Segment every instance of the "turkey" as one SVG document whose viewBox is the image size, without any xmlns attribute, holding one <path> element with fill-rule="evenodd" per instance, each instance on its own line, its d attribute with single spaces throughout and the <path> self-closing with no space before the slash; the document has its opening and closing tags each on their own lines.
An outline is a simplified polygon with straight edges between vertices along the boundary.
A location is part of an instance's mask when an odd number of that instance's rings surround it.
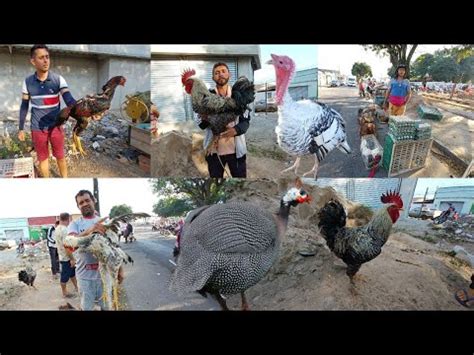
<svg viewBox="0 0 474 355">
<path fill-rule="evenodd" d="M 310 202 L 310 197 L 303 189 L 299 178 L 294 186 L 281 199 L 279 212 L 273 214 L 262 208 L 246 202 L 232 202 L 201 207 L 191 212 L 187 217 L 185 221 L 181 246 L 176 269 L 171 279 L 170 289 L 180 294 L 187 292 L 197 291 L 204 296 L 208 293 L 215 297 L 223 310 L 228 310 L 225 299 L 221 295 L 240 293 L 242 301 L 242 309 L 247 311 L 248 307 L 244 292 L 259 282 L 269 270 L 278 257 L 280 241 L 286 230 L 290 208 L 304 202 Z"/>
<path fill-rule="evenodd" d="M 351 154 L 351 149 L 347 142 L 345 122 L 341 115 L 336 111 L 325 104 L 308 100 L 294 101 L 289 94 L 288 88 L 295 70 L 295 63 L 290 57 L 271 54 L 272 59 L 268 63 L 274 65 L 276 76 L 276 90 L 275 99 L 278 109 L 278 124 L 275 130 L 279 146 L 287 153 L 297 156 L 295 163 L 290 167 L 282 171 L 282 173 L 293 170 L 297 176 L 301 157 L 313 153 L 315 157 L 315 164 L 311 170 L 302 175 L 305 176 L 314 173 L 315 180 L 317 177 L 319 164 L 329 152 L 336 148 L 347 154 Z"/>
</svg>

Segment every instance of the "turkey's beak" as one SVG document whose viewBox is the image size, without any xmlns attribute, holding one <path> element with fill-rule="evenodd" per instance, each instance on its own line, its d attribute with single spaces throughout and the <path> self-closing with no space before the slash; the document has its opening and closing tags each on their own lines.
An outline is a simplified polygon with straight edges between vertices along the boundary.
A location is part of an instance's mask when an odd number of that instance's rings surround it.
<svg viewBox="0 0 474 355">
<path fill-rule="evenodd" d="M 273 64 L 273 60 L 271 58 L 270 60 L 265 63 L 271 65 Z"/>
</svg>

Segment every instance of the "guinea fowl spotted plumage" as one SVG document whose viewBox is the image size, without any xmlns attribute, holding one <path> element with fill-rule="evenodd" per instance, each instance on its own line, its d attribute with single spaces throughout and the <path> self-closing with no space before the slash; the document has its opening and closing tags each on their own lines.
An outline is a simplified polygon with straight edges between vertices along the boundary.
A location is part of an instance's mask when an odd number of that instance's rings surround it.
<svg viewBox="0 0 474 355">
<path fill-rule="evenodd" d="M 286 230 L 290 208 L 304 202 L 309 202 L 310 198 L 302 188 L 301 183 L 298 179 L 296 186 L 290 189 L 282 198 L 279 213 L 273 214 L 262 208 L 246 202 L 232 202 L 202 207 L 191 212 L 186 218 L 177 266 L 170 283 L 170 289 L 181 294 L 187 292 L 197 291 L 203 295 L 210 294 L 214 296 L 224 310 L 228 310 L 225 299 L 221 296 L 227 294 L 241 294 L 243 310 L 248 308 L 244 292 L 249 288 L 259 282 L 269 270 L 277 258 L 279 252 L 280 240 Z"/>
<path fill-rule="evenodd" d="M 347 154 L 351 153 L 351 149 L 348 144 L 346 139 L 345 121 L 339 113 L 325 104 L 308 100 L 294 101 L 290 95 L 288 88 L 295 70 L 295 63 L 290 57 L 272 54 L 272 59 L 267 64 L 273 64 L 276 74 L 276 89 L 275 100 L 278 107 L 278 124 L 275 130 L 277 137 L 278 144 L 286 153 L 297 156 L 294 164 L 280 173 L 294 170 L 296 175 L 300 162 L 301 156 L 315 154 L 315 164 L 311 170 L 303 174 L 303 176 L 313 173 L 315 178 L 317 177 L 319 163 L 324 159 L 329 152 L 336 148 Z"/>
<path fill-rule="evenodd" d="M 192 107 L 194 112 L 203 115 L 207 115 L 207 120 L 214 136 L 217 137 L 226 130 L 227 125 L 231 122 L 235 121 L 236 117 L 245 113 L 249 109 L 248 105 L 252 103 L 255 99 L 255 88 L 253 83 L 247 78 L 243 76 L 239 77 L 232 87 L 231 93 L 231 97 L 223 97 L 210 92 L 203 81 L 194 75 L 197 73 L 192 69 L 188 69 L 183 72 L 181 80 L 186 92 L 191 96 Z"/>
<path fill-rule="evenodd" d="M 124 264 L 129 263 L 133 263 L 133 259 L 120 248 L 118 234 L 120 231 L 120 222 L 126 223 L 139 218 L 151 217 L 145 213 L 130 213 L 113 218 L 109 222 L 104 224 L 106 231 L 105 235 L 96 232 L 84 237 L 79 237 L 72 239 L 74 243 L 69 242 L 64 246 L 75 248 L 80 252 L 88 252 L 93 254 L 99 261 L 99 269 L 103 284 L 103 297 L 108 309 L 118 309 L 118 276 L 120 267 Z M 108 296 L 113 294 L 113 300 Z"/>
<path fill-rule="evenodd" d="M 73 129 L 73 147 L 78 150 L 81 155 L 85 155 L 79 136 L 87 127 L 91 119 L 97 120 L 101 118 L 104 112 L 109 110 L 117 85 L 125 86 L 126 78 L 122 76 L 115 76 L 108 81 L 102 88 L 103 92 L 99 94 L 84 97 L 78 100 L 74 105 L 66 107 L 61 110 L 57 118 L 56 125 L 59 126 L 65 123 L 69 117 L 73 117 L 77 121 Z"/>
</svg>

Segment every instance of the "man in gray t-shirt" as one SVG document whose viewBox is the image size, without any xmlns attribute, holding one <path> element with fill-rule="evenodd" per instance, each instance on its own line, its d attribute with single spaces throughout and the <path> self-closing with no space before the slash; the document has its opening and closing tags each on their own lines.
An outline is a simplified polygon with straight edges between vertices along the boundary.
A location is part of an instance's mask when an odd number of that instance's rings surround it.
<svg viewBox="0 0 474 355">
<path fill-rule="evenodd" d="M 99 271 L 99 264 L 97 258 L 91 253 L 75 251 L 74 256 L 76 260 L 76 276 L 78 283 L 81 300 L 81 310 L 92 310 L 95 302 L 98 302 L 102 310 L 106 310 L 106 304 L 103 300 L 103 291 L 102 282 Z M 82 190 L 75 196 L 77 205 L 81 212 L 82 216 L 70 224 L 68 230 L 68 235 L 64 240 L 65 247 L 76 248 L 78 238 L 89 235 L 94 232 L 105 234 L 105 228 L 102 224 L 104 219 L 100 218 L 95 210 L 95 199 L 90 191 L 86 190 Z M 123 279 L 123 271 L 121 267 L 119 274 L 119 284 Z M 106 295 L 110 297 L 113 295 Z"/>
</svg>

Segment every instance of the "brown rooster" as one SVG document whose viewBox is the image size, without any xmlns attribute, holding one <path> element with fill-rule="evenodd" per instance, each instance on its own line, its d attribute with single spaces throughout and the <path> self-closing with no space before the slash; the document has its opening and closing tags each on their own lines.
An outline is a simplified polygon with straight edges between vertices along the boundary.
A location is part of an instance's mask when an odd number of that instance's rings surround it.
<svg viewBox="0 0 474 355">
<path fill-rule="evenodd" d="M 72 138 L 74 143 L 73 148 L 78 150 L 81 155 L 85 155 L 79 136 L 87 127 L 91 118 L 94 120 L 99 120 L 105 112 L 109 109 L 117 86 L 119 85 L 124 86 L 126 81 L 126 78 L 122 76 L 115 76 L 108 81 L 102 88 L 103 92 L 92 96 L 87 96 L 78 100 L 74 105 L 62 109 L 58 115 L 56 125 L 59 126 L 65 123 L 69 117 L 73 117 L 77 121 L 73 129 L 73 134 Z"/>
<path fill-rule="evenodd" d="M 381 208 L 373 217 L 369 223 L 363 226 L 352 228 L 346 228 L 346 213 L 341 203 L 336 200 L 332 200 L 325 204 L 323 208 L 318 212 L 319 220 L 318 226 L 321 228 L 321 233 L 331 251 L 347 265 L 347 273 L 353 285 L 353 278 L 363 264 L 377 257 L 381 252 L 384 245 L 388 239 L 393 225 L 398 219 L 400 215 L 399 211 L 403 209 L 403 202 L 398 192 L 389 192 L 381 196 L 381 202 L 388 205 Z"/>
</svg>

